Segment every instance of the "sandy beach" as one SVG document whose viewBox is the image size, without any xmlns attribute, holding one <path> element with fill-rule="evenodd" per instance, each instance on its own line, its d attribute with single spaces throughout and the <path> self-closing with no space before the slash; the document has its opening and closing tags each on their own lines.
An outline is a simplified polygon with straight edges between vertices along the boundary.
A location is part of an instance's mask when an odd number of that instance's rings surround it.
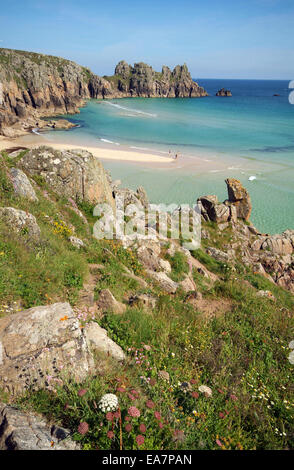
<svg viewBox="0 0 294 470">
<path fill-rule="evenodd" d="M 65 143 L 55 142 L 52 140 L 42 136 L 31 134 L 24 136 L 11 139 L 0 136 L 0 150 L 17 147 L 33 148 L 42 145 L 47 145 L 57 150 L 65 150 L 82 149 L 87 150 L 100 159 L 104 160 L 128 161 L 142 163 L 154 163 L 169 164 L 176 161 L 172 158 L 140 151 L 113 149 L 83 145 L 78 145 Z"/>
</svg>

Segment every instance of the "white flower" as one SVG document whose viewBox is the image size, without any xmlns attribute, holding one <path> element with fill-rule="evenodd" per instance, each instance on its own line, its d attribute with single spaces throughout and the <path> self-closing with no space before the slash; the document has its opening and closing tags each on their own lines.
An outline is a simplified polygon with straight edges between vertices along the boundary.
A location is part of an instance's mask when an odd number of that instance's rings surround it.
<svg viewBox="0 0 294 470">
<path fill-rule="evenodd" d="M 201 393 L 205 393 L 205 394 L 210 397 L 212 396 L 212 392 L 211 388 L 207 387 L 209 386 L 202 385 L 201 386 L 200 385 L 198 389 Z"/>
<path fill-rule="evenodd" d="M 289 348 L 292 349 L 294 349 L 294 340 L 292 340 L 289 344 Z"/>
<path fill-rule="evenodd" d="M 111 411 L 115 411 L 118 407 L 118 399 L 116 396 L 116 395 L 110 393 L 108 394 L 103 395 L 99 403 L 99 408 L 100 408 L 102 412 Z"/>
</svg>

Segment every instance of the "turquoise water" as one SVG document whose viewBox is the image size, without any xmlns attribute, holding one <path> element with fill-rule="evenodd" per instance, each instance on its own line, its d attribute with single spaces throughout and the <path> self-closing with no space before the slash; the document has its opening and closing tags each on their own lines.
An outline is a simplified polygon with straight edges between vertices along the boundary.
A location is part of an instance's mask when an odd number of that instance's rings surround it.
<svg viewBox="0 0 294 470">
<path fill-rule="evenodd" d="M 268 232 L 279 232 L 287 228 L 294 228 L 294 106 L 288 102 L 289 90 L 287 81 L 221 80 L 198 80 L 198 83 L 207 89 L 211 96 L 200 99 L 144 99 L 138 98 L 103 101 L 91 100 L 79 115 L 70 116 L 70 120 L 81 126 L 68 132 L 58 132 L 58 139 L 72 143 L 112 147 L 119 149 L 131 148 L 159 152 L 162 156 L 179 152 L 184 163 L 181 167 L 179 158 L 177 165 L 166 168 L 155 167 L 151 168 L 123 162 L 104 161 L 105 166 L 111 170 L 113 177 L 121 179 L 124 184 L 134 188 L 140 184 L 145 186 L 152 202 L 182 202 L 193 203 L 199 195 L 215 193 L 223 200 L 226 196 L 224 180 L 227 176 L 239 178 L 249 190 L 252 197 L 254 208 L 252 219 L 261 230 Z M 213 96 L 220 87 L 230 88 L 233 94 L 233 98 L 221 98 Z M 253 175 L 256 179 L 250 181 Z"/>
</svg>

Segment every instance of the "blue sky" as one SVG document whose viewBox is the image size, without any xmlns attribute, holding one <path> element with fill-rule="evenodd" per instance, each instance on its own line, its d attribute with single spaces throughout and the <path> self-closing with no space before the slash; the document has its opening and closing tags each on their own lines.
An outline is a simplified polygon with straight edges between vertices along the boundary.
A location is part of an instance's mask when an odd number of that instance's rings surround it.
<svg viewBox="0 0 294 470">
<path fill-rule="evenodd" d="M 83 2 L 79 0 L 28 0 L 14 1 L 0 0 L 0 47 L 35 51 L 65 57 L 87 66 L 100 75 L 112 74 L 116 63 L 123 58 L 130 63 L 141 61 L 149 63 L 159 71 L 163 64 L 173 67 L 177 64 L 186 62 L 194 78 L 245 78 L 286 79 L 294 79 L 294 0 L 151 0 L 143 2 L 139 0 L 87 0 Z"/>
</svg>

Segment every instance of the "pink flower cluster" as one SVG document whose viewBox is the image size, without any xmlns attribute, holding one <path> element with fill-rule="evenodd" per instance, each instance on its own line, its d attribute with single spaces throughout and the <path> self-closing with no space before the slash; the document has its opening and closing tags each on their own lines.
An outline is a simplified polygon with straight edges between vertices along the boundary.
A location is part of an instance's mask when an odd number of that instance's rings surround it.
<svg viewBox="0 0 294 470">
<path fill-rule="evenodd" d="M 131 406 L 128 410 L 128 414 L 132 417 L 140 417 L 140 413 L 139 409 L 134 406 Z"/>
</svg>

